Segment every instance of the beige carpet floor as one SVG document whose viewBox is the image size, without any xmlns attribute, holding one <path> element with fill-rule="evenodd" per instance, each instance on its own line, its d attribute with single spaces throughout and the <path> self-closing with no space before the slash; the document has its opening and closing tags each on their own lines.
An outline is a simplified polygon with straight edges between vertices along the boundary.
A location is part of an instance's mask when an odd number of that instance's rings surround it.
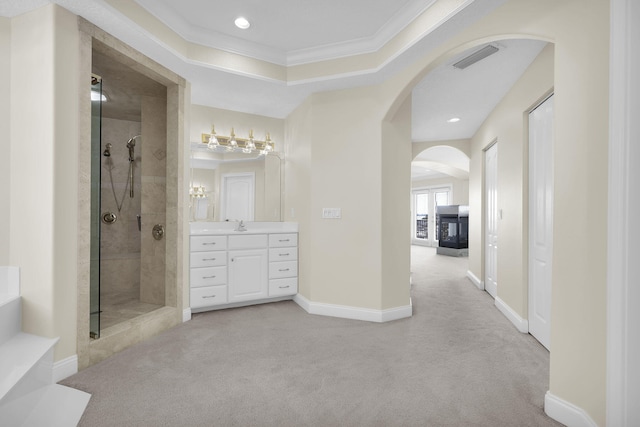
<svg viewBox="0 0 640 427">
<path fill-rule="evenodd" d="M 491 296 L 478 290 L 466 277 L 467 259 L 437 256 L 432 248 L 412 247 L 412 281 L 413 317 L 382 324 L 310 315 L 290 301 L 196 314 L 192 320 L 126 350 L 67 379 L 61 383 L 91 393 L 92 397 L 80 425 L 86 426 L 387 426 L 558 426 L 542 412 L 544 395 L 548 388 L 549 354 L 533 337 L 518 332 L 494 306 Z"/>
</svg>

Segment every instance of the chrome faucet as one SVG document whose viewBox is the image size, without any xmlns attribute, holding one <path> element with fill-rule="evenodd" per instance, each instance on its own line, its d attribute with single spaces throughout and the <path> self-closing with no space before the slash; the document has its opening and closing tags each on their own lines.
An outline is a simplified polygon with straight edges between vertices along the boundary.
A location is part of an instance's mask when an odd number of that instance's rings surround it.
<svg viewBox="0 0 640 427">
<path fill-rule="evenodd" d="M 236 229 L 233 231 L 247 231 L 247 230 L 244 224 L 243 220 L 240 220 L 238 224 Z"/>
</svg>

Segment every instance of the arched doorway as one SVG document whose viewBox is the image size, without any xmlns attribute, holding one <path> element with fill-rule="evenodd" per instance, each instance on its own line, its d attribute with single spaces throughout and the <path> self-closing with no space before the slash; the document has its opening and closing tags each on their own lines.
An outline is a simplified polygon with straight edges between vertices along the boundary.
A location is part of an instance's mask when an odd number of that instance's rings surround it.
<svg viewBox="0 0 640 427">
<path fill-rule="evenodd" d="M 468 192 L 469 158 L 464 152 L 446 144 L 440 145 L 433 145 L 414 156 L 411 166 L 411 232 L 412 244 L 417 245 L 434 247 L 438 245 L 438 237 L 436 217 L 437 206 L 450 205 L 468 205 Z"/>
</svg>

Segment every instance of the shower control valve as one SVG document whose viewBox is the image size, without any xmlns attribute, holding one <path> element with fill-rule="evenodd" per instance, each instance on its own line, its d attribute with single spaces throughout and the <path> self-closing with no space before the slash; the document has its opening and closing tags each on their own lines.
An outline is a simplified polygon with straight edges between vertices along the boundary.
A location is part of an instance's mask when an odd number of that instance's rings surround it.
<svg viewBox="0 0 640 427">
<path fill-rule="evenodd" d="M 117 220 L 117 216 L 115 213 L 111 212 L 106 212 L 102 214 L 102 219 L 103 223 L 107 224 L 111 224 L 115 222 Z"/>
<path fill-rule="evenodd" d="M 164 226 L 161 224 L 155 224 L 152 230 L 152 234 L 155 240 L 160 240 L 163 238 L 164 234 Z"/>
</svg>

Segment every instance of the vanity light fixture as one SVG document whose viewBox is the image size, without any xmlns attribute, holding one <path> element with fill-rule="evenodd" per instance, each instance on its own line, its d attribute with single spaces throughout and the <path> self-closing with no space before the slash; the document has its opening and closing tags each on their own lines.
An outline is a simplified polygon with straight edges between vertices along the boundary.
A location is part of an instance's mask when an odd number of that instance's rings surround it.
<svg viewBox="0 0 640 427">
<path fill-rule="evenodd" d="M 207 197 L 205 187 L 201 185 L 197 186 L 193 186 L 191 187 L 189 192 L 191 197 L 198 198 L 203 198 Z"/>
<path fill-rule="evenodd" d="M 237 18 L 236 18 L 234 22 L 236 26 L 237 27 L 244 30 L 249 28 L 251 24 L 250 23 L 247 19 L 241 16 Z"/>
<path fill-rule="evenodd" d="M 213 125 L 210 133 L 205 133 L 201 134 L 203 144 L 206 144 L 209 150 L 219 152 L 239 152 L 248 154 L 252 153 L 256 153 L 260 155 L 266 155 L 274 151 L 274 144 L 268 131 L 264 141 L 258 140 L 254 138 L 253 130 L 249 131 L 248 138 L 243 138 L 237 137 L 233 128 L 231 128 L 230 136 L 223 136 L 216 133 Z"/>
<path fill-rule="evenodd" d="M 455 123 L 460 121 L 461 119 L 458 117 L 454 117 L 449 119 L 446 121 L 449 123 Z"/>
</svg>

